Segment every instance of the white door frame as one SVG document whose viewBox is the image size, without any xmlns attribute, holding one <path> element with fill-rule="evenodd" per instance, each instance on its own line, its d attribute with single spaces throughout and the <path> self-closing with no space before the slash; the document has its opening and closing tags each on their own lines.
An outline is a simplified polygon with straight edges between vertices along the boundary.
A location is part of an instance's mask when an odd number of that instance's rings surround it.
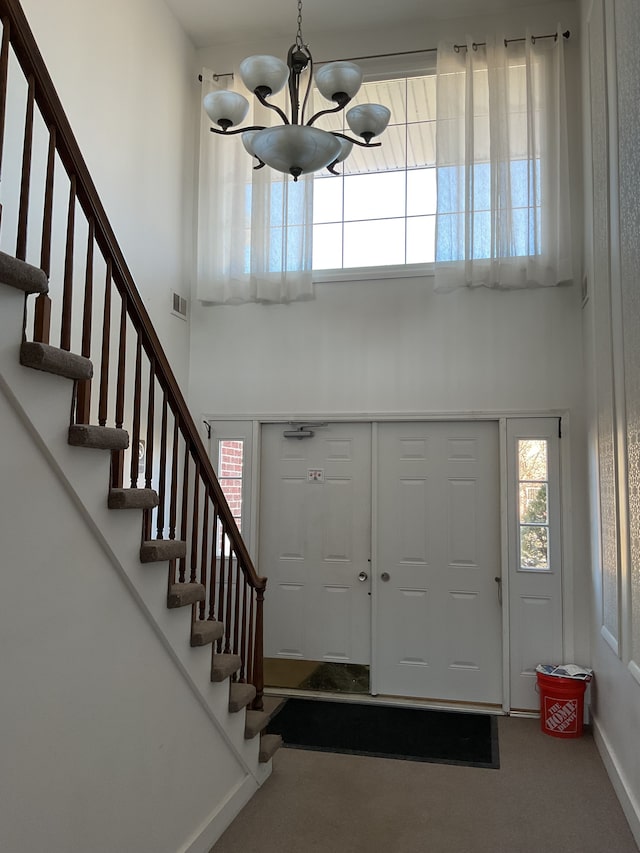
<svg viewBox="0 0 640 853">
<path fill-rule="evenodd" d="M 507 456 L 506 425 L 508 419 L 533 418 L 558 418 L 561 425 L 560 470 L 562 542 L 562 561 L 564 568 L 562 575 L 563 652 L 565 661 L 574 660 L 574 634 L 573 596 L 574 590 L 573 555 L 571 457 L 571 420 L 567 409 L 537 411 L 527 410 L 474 412 L 346 413 L 284 413 L 276 414 L 255 413 L 211 414 L 203 416 L 205 421 L 243 421 L 252 423 L 252 449 L 253 469 L 251 481 L 251 513 L 250 536 L 253 546 L 252 554 L 258 552 L 257 532 L 259 528 L 259 498 L 261 461 L 260 454 L 260 431 L 263 424 L 290 422 L 298 423 L 307 421 L 352 422 L 366 421 L 372 425 L 372 499 L 375 503 L 378 481 L 375 462 L 377 447 L 377 424 L 384 422 L 489 420 L 498 422 L 500 439 L 500 489 L 502 580 L 503 656 L 503 713 L 510 713 L 509 602 L 508 567 L 509 551 L 507 513 Z M 376 630 L 376 602 L 372 601 L 372 632 Z M 372 571 L 375 564 L 375 537 L 372 529 Z M 374 672 L 374 657 L 372 653 L 372 672 Z M 372 512 L 378 508 L 372 505 Z"/>
</svg>

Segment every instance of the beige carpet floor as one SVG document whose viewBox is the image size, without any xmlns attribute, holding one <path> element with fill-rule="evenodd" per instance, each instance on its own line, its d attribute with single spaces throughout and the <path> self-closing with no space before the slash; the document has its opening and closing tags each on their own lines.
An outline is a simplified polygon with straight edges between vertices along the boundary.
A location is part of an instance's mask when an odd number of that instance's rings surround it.
<svg viewBox="0 0 640 853">
<path fill-rule="evenodd" d="M 634 853 L 638 851 L 590 734 L 574 740 L 560 740 L 541 733 L 536 719 L 499 718 L 501 768 L 493 770 L 306 751 L 282 748 L 274 758 L 272 775 L 213 848 L 212 853 Z"/>
</svg>

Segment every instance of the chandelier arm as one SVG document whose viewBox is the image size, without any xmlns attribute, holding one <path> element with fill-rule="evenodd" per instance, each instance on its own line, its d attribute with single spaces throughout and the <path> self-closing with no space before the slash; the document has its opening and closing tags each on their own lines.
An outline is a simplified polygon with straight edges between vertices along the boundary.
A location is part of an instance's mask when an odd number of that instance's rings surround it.
<svg viewBox="0 0 640 853">
<path fill-rule="evenodd" d="M 326 114 L 336 113 L 343 109 L 350 101 L 352 99 L 344 97 L 346 98 L 341 100 L 335 107 L 322 110 L 312 116 L 306 124 L 308 126 L 312 126 L 315 121 L 320 117 Z"/>
<path fill-rule="evenodd" d="M 258 161 L 258 165 L 254 166 L 252 170 L 258 170 L 264 168 L 267 164 L 263 161 L 259 159 L 261 158 L 255 157 Z"/>
<path fill-rule="evenodd" d="M 382 146 L 382 142 L 373 142 L 361 141 L 357 139 L 336 131 L 329 131 L 333 135 L 344 139 L 359 146 L 369 148 Z"/>
<path fill-rule="evenodd" d="M 298 84 L 298 72 L 294 66 L 293 57 L 297 48 L 302 51 L 302 46 L 299 49 L 297 43 L 290 47 L 287 56 L 287 65 L 290 71 L 288 82 L 289 99 L 291 112 L 291 123 L 295 125 L 298 124 L 299 101 Z"/>
<path fill-rule="evenodd" d="M 285 124 L 290 124 L 289 118 L 286 115 L 277 105 L 269 103 L 264 96 L 260 94 L 258 90 L 255 90 L 254 93 L 256 97 L 262 105 L 278 113 L 281 118 Z"/>
<path fill-rule="evenodd" d="M 312 61 L 311 54 L 307 46 L 296 42 L 288 51 L 287 62 L 290 72 L 288 84 L 291 110 L 291 123 L 297 125 L 301 123 L 301 116 L 304 112 L 311 85 L 312 78 L 310 74 L 308 82 L 307 88 L 301 113 L 300 94 L 300 79 L 302 73 Z"/>
<path fill-rule="evenodd" d="M 329 172 L 334 175 L 339 176 L 342 174 L 336 170 L 335 167 L 338 163 L 339 161 L 340 160 L 336 159 L 326 167 Z"/>
<path fill-rule="evenodd" d="M 304 122 L 304 118 L 310 94 L 313 77 L 313 60 L 309 51 L 307 50 L 309 58 L 309 74 L 307 82 L 307 85 L 300 115 L 300 123 L 303 124 Z"/>
<path fill-rule="evenodd" d="M 255 131 L 264 130 L 266 126 L 251 126 L 247 127 L 243 127 L 237 128 L 233 130 L 228 130 L 220 129 L 213 127 L 209 128 L 211 132 L 221 135 L 227 136 L 239 134 L 248 131 Z"/>
</svg>

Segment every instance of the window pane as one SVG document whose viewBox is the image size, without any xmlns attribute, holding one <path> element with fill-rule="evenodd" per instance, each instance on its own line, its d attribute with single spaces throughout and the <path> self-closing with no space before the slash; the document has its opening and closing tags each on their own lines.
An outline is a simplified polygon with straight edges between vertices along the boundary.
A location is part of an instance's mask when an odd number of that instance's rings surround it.
<svg viewBox="0 0 640 853">
<path fill-rule="evenodd" d="M 407 218 L 407 232 L 406 263 L 433 263 L 435 255 L 435 215 L 430 216 Z"/>
<path fill-rule="evenodd" d="M 420 77 L 411 77 L 407 79 L 407 122 L 428 121 L 434 121 L 436 117 L 436 75 L 428 75 Z"/>
<path fill-rule="evenodd" d="M 436 138 L 436 127 L 435 122 L 424 122 L 416 124 L 407 125 L 407 164 L 408 168 L 426 166 L 435 166 L 436 160 L 436 152 L 435 148 Z"/>
<path fill-rule="evenodd" d="M 520 502 L 519 506 L 520 516 L 520 522 L 525 523 L 537 523 L 548 524 L 547 484 L 520 482 Z"/>
<path fill-rule="evenodd" d="M 345 223 L 344 230 L 345 237 L 344 256 L 344 267 L 352 267 L 378 265 L 403 264 L 405 256 L 405 219 L 396 219 L 394 220 L 379 220 Z"/>
<path fill-rule="evenodd" d="M 342 253 L 342 223 L 336 224 L 325 224 L 315 225 L 313 229 L 313 243 L 312 266 L 317 270 L 342 268 L 343 264 Z"/>
<path fill-rule="evenodd" d="M 477 211 L 489 211 L 491 207 L 491 165 L 488 163 L 476 163 L 473 168 L 473 209 Z"/>
<path fill-rule="evenodd" d="M 539 170 L 535 161 L 531 161 L 526 160 L 513 160 L 510 164 L 510 176 L 511 204 L 516 207 L 526 207 L 536 203 L 536 199 L 540 198 L 538 186 L 539 186 Z"/>
<path fill-rule="evenodd" d="M 473 121 L 473 142 L 474 160 L 477 162 L 488 162 L 491 158 L 491 129 L 489 116 L 488 113 L 484 115 L 476 114 Z"/>
<path fill-rule="evenodd" d="M 537 480 L 544 481 L 548 480 L 547 463 L 547 439 L 519 439 L 518 444 L 519 474 L 519 480 L 524 480 L 533 481 Z"/>
<path fill-rule="evenodd" d="M 407 172 L 407 216 L 413 216 L 435 214 L 437 204 L 436 171 L 433 167 L 426 169 L 412 169 Z"/>
<path fill-rule="evenodd" d="M 330 177 L 318 177 L 314 180 L 313 193 L 313 219 L 314 223 L 330 222 L 342 222 L 342 203 L 343 183 L 342 179 L 332 176 Z"/>
<path fill-rule="evenodd" d="M 243 464 L 244 442 L 240 440 L 232 440 L 227 439 L 219 441 L 218 452 L 218 476 L 221 487 L 231 511 L 239 528 L 241 527 L 243 479 Z"/>
<path fill-rule="evenodd" d="M 471 218 L 471 225 L 472 233 L 469 235 L 473 259 L 490 258 L 491 250 L 492 233 L 491 224 L 491 214 L 489 210 L 474 212 Z"/>
<path fill-rule="evenodd" d="M 380 147 L 367 147 L 354 145 L 350 155 L 342 165 L 344 175 L 351 175 L 375 172 L 384 172 L 390 170 L 404 170 L 406 161 L 406 133 L 404 125 L 388 127 L 379 139 L 374 139 L 374 142 L 381 142 Z"/>
<path fill-rule="evenodd" d="M 243 469 L 243 440 L 221 440 L 219 443 L 219 454 L 218 475 L 220 478 L 229 477 L 242 477 Z"/>
<path fill-rule="evenodd" d="M 390 124 L 404 124 L 406 120 L 406 82 L 404 78 L 388 80 L 365 82 L 360 89 L 349 106 L 368 103 L 378 103 L 387 106 L 391 112 Z"/>
<path fill-rule="evenodd" d="M 242 481 L 234 479 L 220 479 L 220 484 L 232 514 L 239 528 L 241 527 L 242 504 Z"/>
<path fill-rule="evenodd" d="M 523 208 L 512 210 L 512 254 L 518 256 L 532 256 L 538 254 L 539 250 L 540 238 L 538 219 L 538 214 L 539 208 Z"/>
<path fill-rule="evenodd" d="M 549 569 L 548 550 L 548 528 L 545 526 L 524 526 L 520 528 L 520 563 L 522 568 L 545 569 Z"/>
<path fill-rule="evenodd" d="M 393 172 L 350 176 L 344 179 L 344 214 L 345 222 L 357 220 L 385 218 L 405 215 L 405 172 Z"/>
</svg>

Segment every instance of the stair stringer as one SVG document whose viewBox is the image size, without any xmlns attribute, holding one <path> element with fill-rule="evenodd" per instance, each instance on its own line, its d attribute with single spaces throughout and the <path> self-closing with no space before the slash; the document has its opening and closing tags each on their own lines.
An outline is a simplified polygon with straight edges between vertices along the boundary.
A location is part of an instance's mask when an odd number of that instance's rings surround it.
<svg viewBox="0 0 640 853">
<path fill-rule="evenodd" d="M 211 646 L 191 647 L 190 642 L 191 607 L 171 609 L 166 607 L 168 563 L 142 564 L 139 558 L 142 524 L 141 511 L 110 511 L 107 504 L 110 467 L 109 451 L 72 447 L 67 442 L 73 383 L 68 379 L 23 367 L 19 363 L 20 333 L 23 318 L 24 294 L 7 287 L 0 287 L 0 387 L 83 516 L 88 527 L 133 596 L 141 612 L 150 623 L 189 686 L 248 774 L 255 780 L 256 786 L 261 786 L 271 773 L 271 762 L 259 763 L 259 738 L 245 740 L 245 712 L 229 713 L 229 682 L 214 683 L 210 681 L 211 661 Z"/>
</svg>

